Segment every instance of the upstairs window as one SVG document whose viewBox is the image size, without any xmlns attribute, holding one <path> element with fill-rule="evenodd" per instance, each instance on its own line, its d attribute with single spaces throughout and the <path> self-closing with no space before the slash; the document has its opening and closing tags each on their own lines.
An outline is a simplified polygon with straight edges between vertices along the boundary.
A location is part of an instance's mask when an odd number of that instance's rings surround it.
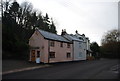
<svg viewBox="0 0 120 81">
<path fill-rule="evenodd" d="M 70 48 L 70 44 L 68 42 L 67 44 L 67 48 Z"/>
<path fill-rule="evenodd" d="M 54 47 L 55 43 L 54 41 L 50 41 L 50 46 L 53 47 Z"/>
<path fill-rule="evenodd" d="M 82 43 L 79 42 L 79 48 L 82 48 Z"/>
<path fill-rule="evenodd" d="M 60 42 L 60 47 L 63 47 L 63 42 Z"/>
</svg>

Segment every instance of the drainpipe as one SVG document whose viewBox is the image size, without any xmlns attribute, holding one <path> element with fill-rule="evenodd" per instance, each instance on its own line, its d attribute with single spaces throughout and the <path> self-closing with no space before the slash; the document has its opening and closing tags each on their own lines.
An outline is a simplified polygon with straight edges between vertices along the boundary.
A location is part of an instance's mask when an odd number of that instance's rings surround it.
<svg viewBox="0 0 120 81">
<path fill-rule="evenodd" d="M 72 46 L 73 50 L 72 48 L 73 54 L 73 62 L 74 60 L 74 41 L 72 41 Z"/>
<path fill-rule="evenodd" d="M 31 61 L 31 50 L 28 52 L 30 52 L 29 57 L 29 61 Z"/>
<path fill-rule="evenodd" d="M 50 48 L 50 43 L 48 39 L 48 64 L 49 62 L 50 57 L 49 59 Z"/>
</svg>

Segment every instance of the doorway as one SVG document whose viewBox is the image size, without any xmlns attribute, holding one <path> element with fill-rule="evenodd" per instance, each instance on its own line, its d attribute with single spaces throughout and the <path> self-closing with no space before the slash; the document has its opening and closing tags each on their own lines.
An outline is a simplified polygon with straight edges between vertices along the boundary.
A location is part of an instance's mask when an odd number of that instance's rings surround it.
<svg viewBox="0 0 120 81">
<path fill-rule="evenodd" d="M 34 62 L 35 62 L 35 50 L 32 50 L 31 53 L 31 61 Z"/>
</svg>

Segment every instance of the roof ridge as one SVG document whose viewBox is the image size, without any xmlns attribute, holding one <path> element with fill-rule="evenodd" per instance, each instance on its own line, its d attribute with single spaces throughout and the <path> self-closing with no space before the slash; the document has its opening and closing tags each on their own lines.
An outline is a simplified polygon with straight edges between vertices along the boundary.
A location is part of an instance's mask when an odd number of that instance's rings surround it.
<svg viewBox="0 0 120 81">
<path fill-rule="evenodd" d="M 71 42 L 67 40 L 63 37 L 63 36 L 49 32 L 44 30 L 38 29 L 37 29 L 43 36 L 44 37 L 48 39 L 61 41 L 67 42 Z"/>
<path fill-rule="evenodd" d="M 62 36 L 51 32 L 50 32 L 40 29 L 37 29 L 48 33 L 50 33 L 55 35 Z"/>
</svg>

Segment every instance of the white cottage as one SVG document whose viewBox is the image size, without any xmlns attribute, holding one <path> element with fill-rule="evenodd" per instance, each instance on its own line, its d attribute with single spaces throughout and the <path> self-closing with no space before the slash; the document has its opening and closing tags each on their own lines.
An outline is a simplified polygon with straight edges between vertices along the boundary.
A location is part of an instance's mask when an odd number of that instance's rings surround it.
<svg viewBox="0 0 120 81">
<path fill-rule="evenodd" d="M 62 31 L 62 36 L 65 37 L 65 38 L 73 43 L 73 60 L 76 61 L 82 60 L 86 60 L 86 56 L 85 43 L 82 39 L 80 39 L 76 36 L 71 34 L 71 35 L 66 33 L 66 31 Z"/>
<path fill-rule="evenodd" d="M 86 36 L 84 34 L 80 35 L 76 30 L 76 32 L 75 36 L 78 38 L 83 40 L 84 41 L 83 48 L 84 48 L 86 52 L 86 56 L 92 56 L 92 53 L 90 52 L 92 52 L 90 48 L 90 41 L 88 37 L 84 37 Z"/>
</svg>

